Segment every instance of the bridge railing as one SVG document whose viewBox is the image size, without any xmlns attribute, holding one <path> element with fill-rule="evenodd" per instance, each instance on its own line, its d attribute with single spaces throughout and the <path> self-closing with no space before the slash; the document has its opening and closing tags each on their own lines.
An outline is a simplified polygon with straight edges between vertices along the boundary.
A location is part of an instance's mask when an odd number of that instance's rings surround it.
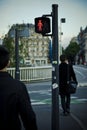
<svg viewBox="0 0 87 130">
<path fill-rule="evenodd" d="M 26 82 L 31 81 L 46 80 L 53 78 L 52 77 L 52 66 L 41 66 L 37 67 L 20 67 L 20 81 L 25 81 Z M 11 75 L 14 79 L 15 77 L 15 68 L 8 68 L 7 70 Z"/>
</svg>

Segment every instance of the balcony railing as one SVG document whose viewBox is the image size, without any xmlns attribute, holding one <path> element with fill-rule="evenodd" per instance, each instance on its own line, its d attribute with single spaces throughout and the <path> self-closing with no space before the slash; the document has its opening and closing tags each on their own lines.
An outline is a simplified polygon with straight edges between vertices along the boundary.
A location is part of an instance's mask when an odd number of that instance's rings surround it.
<svg viewBox="0 0 87 130">
<path fill-rule="evenodd" d="M 20 67 L 20 81 L 28 82 L 29 80 L 29 82 L 32 81 L 30 82 L 41 80 L 47 80 L 52 78 L 52 66 L 42 66 L 38 67 Z M 8 68 L 7 70 L 11 75 L 14 79 L 15 77 L 15 68 Z"/>
</svg>

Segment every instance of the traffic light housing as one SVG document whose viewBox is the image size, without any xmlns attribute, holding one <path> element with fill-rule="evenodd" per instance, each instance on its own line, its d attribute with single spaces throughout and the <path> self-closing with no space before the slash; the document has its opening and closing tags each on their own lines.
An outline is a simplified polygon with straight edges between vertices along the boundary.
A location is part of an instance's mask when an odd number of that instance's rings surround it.
<svg viewBox="0 0 87 130">
<path fill-rule="evenodd" d="M 36 18 L 35 19 L 35 32 L 38 33 L 42 33 L 40 34 L 44 35 L 48 33 L 50 33 L 50 19 L 45 17 L 38 17 Z"/>
</svg>

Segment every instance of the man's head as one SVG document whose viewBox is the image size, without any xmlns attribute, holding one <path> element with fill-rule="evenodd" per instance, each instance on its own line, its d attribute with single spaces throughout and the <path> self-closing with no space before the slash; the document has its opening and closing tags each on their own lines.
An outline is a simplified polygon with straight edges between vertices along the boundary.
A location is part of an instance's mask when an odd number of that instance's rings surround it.
<svg viewBox="0 0 87 130">
<path fill-rule="evenodd" d="M 0 45 L 0 70 L 4 69 L 8 64 L 9 62 L 9 51 L 2 45 Z"/>
<path fill-rule="evenodd" d="M 66 60 L 66 56 L 65 55 L 61 55 L 60 57 L 60 61 L 63 62 L 67 61 Z"/>
</svg>

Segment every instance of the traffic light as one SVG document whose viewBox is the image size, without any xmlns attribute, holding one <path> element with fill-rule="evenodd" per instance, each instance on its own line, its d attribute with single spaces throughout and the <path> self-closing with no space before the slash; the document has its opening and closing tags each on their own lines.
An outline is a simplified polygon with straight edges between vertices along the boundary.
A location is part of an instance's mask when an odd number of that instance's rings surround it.
<svg viewBox="0 0 87 130">
<path fill-rule="evenodd" d="M 45 17 L 38 17 L 36 18 L 35 19 L 35 32 L 38 33 L 42 33 L 40 34 L 44 35 L 48 33 L 50 33 L 50 19 Z"/>
</svg>

